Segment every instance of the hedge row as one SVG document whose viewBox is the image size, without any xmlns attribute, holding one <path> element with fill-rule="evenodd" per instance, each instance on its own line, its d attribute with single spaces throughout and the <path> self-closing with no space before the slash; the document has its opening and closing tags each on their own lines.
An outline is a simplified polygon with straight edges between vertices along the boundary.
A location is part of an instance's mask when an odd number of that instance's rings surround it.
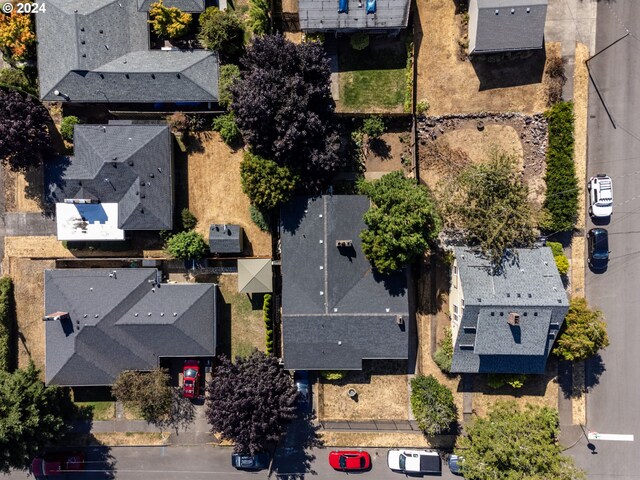
<svg viewBox="0 0 640 480">
<path fill-rule="evenodd" d="M 266 337 L 266 354 L 273 354 L 274 336 L 273 325 L 271 311 L 271 302 L 272 296 L 269 294 L 265 294 L 263 304 L 263 318 L 265 323 Z"/>
<path fill-rule="evenodd" d="M 548 216 L 543 223 L 543 229 L 555 232 L 572 230 L 576 222 L 578 209 L 578 187 L 573 158 L 574 152 L 574 121 L 573 102 L 559 102 L 545 113 L 548 123 L 549 139 L 547 153 L 547 166 L 545 178 L 547 189 L 544 206 Z"/>
<path fill-rule="evenodd" d="M 0 371 L 11 372 L 15 363 L 14 360 L 14 351 L 13 347 L 15 332 L 15 309 L 13 283 L 10 277 L 5 276 L 0 279 Z"/>
</svg>

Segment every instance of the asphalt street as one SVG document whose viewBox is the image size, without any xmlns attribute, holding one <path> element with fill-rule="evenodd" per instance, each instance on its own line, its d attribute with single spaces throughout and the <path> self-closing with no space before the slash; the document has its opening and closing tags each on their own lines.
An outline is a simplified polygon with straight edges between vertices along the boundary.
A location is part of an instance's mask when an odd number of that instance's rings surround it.
<svg viewBox="0 0 640 480">
<path fill-rule="evenodd" d="M 609 221 L 597 225 L 609 230 L 610 260 L 607 271 L 599 274 L 587 271 L 586 296 L 591 305 L 602 310 L 606 318 L 611 345 L 597 358 L 587 365 L 587 383 L 590 389 L 587 399 L 587 424 L 584 430 L 610 434 L 633 434 L 635 442 L 593 440 L 589 446 L 585 436 L 568 451 L 588 473 L 590 479 L 640 479 L 640 456 L 638 452 L 640 437 L 640 347 L 640 176 L 640 0 L 599 1 L 597 16 L 596 52 L 601 51 L 625 35 L 626 28 L 632 33 L 591 60 L 589 65 L 592 78 L 589 111 L 588 176 L 604 172 L 612 177 L 614 190 L 614 213 Z M 595 225 L 588 219 L 587 230 Z"/>
<path fill-rule="evenodd" d="M 178 479 L 203 480 L 267 479 L 290 480 L 316 479 L 320 480 L 358 478 L 369 480 L 396 480 L 407 478 L 402 474 L 390 471 L 386 465 L 386 449 L 365 449 L 372 456 L 372 468 L 366 472 L 349 474 L 334 471 L 328 464 L 329 449 L 312 449 L 303 454 L 307 465 L 302 466 L 298 452 L 293 447 L 286 447 L 276 455 L 272 475 L 267 470 L 255 473 L 238 471 L 232 467 L 230 461 L 232 449 L 207 445 L 196 446 L 138 447 L 86 448 L 87 469 L 84 473 L 68 475 L 75 480 L 97 480 L 113 478 L 127 480 L 174 480 Z M 14 472 L 5 478 L 13 480 L 32 478 L 26 472 Z M 459 478 L 451 474 L 443 462 L 443 474 L 440 478 L 450 479 Z M 413 476 L 410 478 L 434 478 L 430 476 Z"/>
</svg>

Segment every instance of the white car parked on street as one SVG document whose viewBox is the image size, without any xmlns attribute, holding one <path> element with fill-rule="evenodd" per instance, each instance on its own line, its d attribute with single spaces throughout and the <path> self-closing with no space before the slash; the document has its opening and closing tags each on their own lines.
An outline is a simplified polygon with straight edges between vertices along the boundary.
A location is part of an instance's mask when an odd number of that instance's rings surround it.
<svg viewBox="0 0 640 480">
<path fill-rule="evenodd" d="M 594 217 L 608 217 L 612 214 L 613 206 L 613 198 L 612 179 L 608 176 L 604 174 L 598 174 L 598 175 L 591 177 L 588 183 L 589 197 L 589 214 Z"/>
<path fill-rule="evenodd" d="M 390 449 L 387 455 L 387 463 L 389 468 L 394 471 L 398 471 L 406 473 L 441 473 L 441 459 L 437 451 L 427 450 L 395 449 Z"/>
</svg>

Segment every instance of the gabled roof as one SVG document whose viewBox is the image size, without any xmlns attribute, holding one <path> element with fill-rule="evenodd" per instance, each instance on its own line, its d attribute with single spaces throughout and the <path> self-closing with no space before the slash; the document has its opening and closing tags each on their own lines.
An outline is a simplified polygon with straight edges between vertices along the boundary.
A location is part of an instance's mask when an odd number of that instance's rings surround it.
<svg viewBox="0 0 640 480">
<path fill-rule="evenodd" d="M 46 341 L 46 384 L 74 386 L 111 384 L 122 370 L 149 370 L 158 367 L 158 358 L 164 356 L 215 356 L 216 331 L 215 323 L 216 286 L 211 284 L 156 284 L 157 269 L 118 269 L 115 274 L 109 269 L 45 270 L 45 309 L 47 313 L 58 311 L 69 312 L 69 317 L 62 320 L 45 321 Z"/>
<path fill-rule="evenodd" d="M 461 373 L 544 373 L 547 357 L 566 314 L 569 302 L 552 254 L 548 247 L 528 249 L 514 249 L 515 257 L 505 263 L 501 271 L 493 271 L 489 259 L 467 248 L 454 248 L 460 289 L 463 293 L 462 317 L 455 343 L 452 372 Z M 519 326 L 512 326 L 507 322 L 510 313 L 519 314 Z"/>
<path fill-rule="evenodd" d="M 470 3 L 469 14 L 469 52 L 474 53 L 485 53 L 537 49 L 544 48 L 544 34 L 547 6 L 547 0 L 474 0 Z"/>
<path fill-rule="evenodd" d="M 338 195 L 313 198 L 297 198 L 282 209 L 281 222 L 282 266 L 282 298 L 284 353 L 285 369 L 362 369 L 362 359 L 408 359 L 409 311 L 406 270 L 387 276 L 375 273 L 363 253 L 359 233 L 366 228 L 362 217 L 371 204 L 366 196 Z M 337 247 L 337 240 L 351 240 L 353 247 Z M 402 324 L 397 324 L 398 317 L 402 317 Z"/>
<path fill-rule="evenodd" d="M 366 5 L 367 1 L 363 0 L 360 7 L 357 0 L 347 0 L 348 6 L 348 13 L 338 13 L 339 0 L 299 0 L 299 16 L 300 26 L 303 31 L 341 30 L 356 30 L 393 29 L 406 28 L 408 21 L 410 5 L 410 0 L 375 0 L 376 8 L 375 13 L 367 13 Z"/>
<path fill-rule="evenodd" d="M 45 177 L 45 192 L 48 201 L 57 202 L 75 198 L 97 199 L 102 203 L 118 203 L 118 228 L 125 230 L 170 230 L 173 225 L 172 182 L 172 146 L 169 128 L 165 125 L 76 125 L 74 129 L 75 157 L 61 157 L 47 163 Z"/>
<path fill-rule="evenodd" d="M 184 51 L 149 51 L 149 29 L 146 12 L 137 10 L 137 0 L 52 0 L 47 2 L 47 13 L 35 16 L 38 41 L 38 63 L 41 99 L 52 101 L 96 102 L 216 102 L 218 97 L 218 59 L 216 53 L 204 50 Z"/>
</svg>

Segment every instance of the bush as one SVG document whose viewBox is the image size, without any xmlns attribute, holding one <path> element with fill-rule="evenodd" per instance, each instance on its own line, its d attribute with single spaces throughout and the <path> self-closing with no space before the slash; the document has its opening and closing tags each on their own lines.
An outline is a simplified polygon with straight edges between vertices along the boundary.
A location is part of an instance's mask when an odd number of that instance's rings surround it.
<svg viewBox="0 0 640 480">
<path fill-rule="evenodd" d="M 213 122 L 213 130 L 219 132 L 224 142 L 228 145 L 232 146 L 242 141 L 242 136 L 235 119 L 233 111 L 226 114 L 216 117 Z"/>
<path fill-rule="evenodd" d="M 320 373 L 321 377 L 328 381 L 337 381 L 341 380 L 345 378 L 347 372 L 343 371 L 321 371 Z"/>
<path fill-rule="evenodd" d="M 384 121 L 381 116 L 372 116 L 365 118 L 361 129 L 362 133 L 366 135 L 371 139 L 377 139 L 385 132 L 386 128 Z"/>
<path fill-rule="evenodd" d="M 610 344 L 602 312 L 598 310 L 591 310 L 584 298 L 572 298 L 561 332 L 557 339 L 552 353 L 568 361 L 581 361 L 593 356 L 601 349 L 605 348 Z"/>
<path fill-rule="evenodd" d="M 457 413 L 453 395 L 450 389 L 444 385 L 440 384 L 436 378 L 432 376 L 424 376 L 420 375 L 411 380 L 411 402 L 412 410 L 421 430 L 428 436 L 436 435 L 449 430 L 451 424 L 457 420 Z"/>
<path fill-rule="evenodd" d="M 165 7 L 161 1 L 152 4 L 149 13 L 149 22 L 154 32 L 161 37 L 167 37 L 172 39 L 177 38 L 187 33 L 192 18 L 191 14 L 183 12 L 175 7 Z"/>
<path fill-rule="evenodd" d="M 269 4 L 267 0 L 250 0 L 249 5 L 249 26 L 252 32 L 256 35 L 263 35 L 271 33 L 271 21 Z"/>
<path fill-rule="evenodd" d="M 564 255 L 559 255 L 554 257 L 554 258 L 559 274 L 564 276 L 568 273 L 569 269 L 569 263 L 568 258 Z"/>
<path fill-rule="evenodd" d="M 33 56 L 35 49 L 36 39 L 33 26 L 32 15 L 18 13 L 15 8 L 11 14 L 0 14 L 0 52 L 8 62 L 16 62 L 25 60 Z M 1 4 L 8 3 L 4 0 Z"/>
<path fill-rule="evenodd" d="M 238 66 L 234 64 L 225 64 L 220 67 L 219 92 L 219 104 L 226 108 L 232 103 L 232 95 L 229 89 L 240 76 L 240 70 Z"/>
<path fill-rule="evenodd" d="M 0 371 L 11 372 L 15 364 L 14 354 L 15 328 L 16 319 L 15 314 L 14 291 L 11 277 L 5 276 L 0 279 Z"/>
<path fill-rule="evenodd" d="M 249 211 L 251 219 L 258 227 L 261 230 L 265 232 L 270 232 L 270 213 L 262 211 L 254 205 L 249 205 Z"/>
<path fill-rule="evenodd" d="M 553 256 L 556 257 L 554 256 L 564 255 L 562 244 L 559 242 L 546 241 L 546 246 L 550 248 Z"/>
<path fill-rule="evenodd" d="M 223 11 L 215 7 L 209 7 L 199 16 L 200 30 L 198 34 L 198 39 L 205 48 L 219 52 L 223 60 L 228 59 L 235 60 L 244 52 L 244 27 L 242 22 L 231 8 Z"/>
<path fill-rule="evenodd" d="M 494 389 L 498 389 L 507 384 L 516 389 L 522 388 L 525 382 L 526 378 L 526 374 L 488 374 L 487 385 Z"/>
<path fill-rule="evenodd" d="M 271 294 L 265 294 L 263 302 L 263 318 L 265 323 L 266 339 L 266 353 L 270 355 L 273 354 L 274 335 L 273 326 L 272 313 L 271 302 L 272 298 Z"/>
<path fill-rule="evenodd" d="M 74 126 L 80 123 L 79 119 L 75 116 L 67 116 L 62 119 L 60 130 L 62 136 L 65 140 L 69 142 L 73 142 L 74 138 Z"/>
<path fill-rule="evenodd" d="M 574 121 L 573 104 L 569 102 L 562 102 L 555 105 L 544 114 L 548 121 L 549 137 L 547 152 L 547 166 L 545 178 L 547 189 L 544 207 L 548 213 L 548 217 L 542 226 L 546 230 L 556 232 L 572 230 L 577 219 L 578 207 L 578 188 L 573 158 L 574 136 Z"/>
<path fill-rule="evenodd" d="M 359 51 L 363 50 L 368 47 L 370 42 L 370 38 L 368 34 L 364 32 L 357 32 L 352 34 L 350 38 L 350 43 L 352 48 Z"/>
<path fill-rule="evenodd" d="M 30 81 L 24 71 L 16 68 L 4 68 L 0 70 L 0 85 L 12 87 L 33 95 L 37 95 L 37 90 Z"/>
<path fill-rule="evenodd" d="M 174 258 L 183 260 L 192 259 L 198 259 L 203 257 L 208 252 L 209 248 L 202 235 L 192 230 L 190 231 L 185 231 L 172 235 L 167 241 L 165 247 L 166 253 Z"/>
<path fill-rule="evenodd" d="M 438 344 L 439 347 L 436 351 L 434 357 L 434 361 L 443 372 L 448 374 L 451 370 L 453 353 L 453 347 L 452 332 L 450 328 L 445 329 L 445 336 Z"/>
<path fill-rule="evenodd" d="M 194 214 L 187 208 L 184 208 L 181 213 L 182 228 L 186 231 L 193 230 L 196 226 L 198 221 Z"/>
<path fill-rule="evenodd" d="M 429 111 L 430 106 L 429 102 L 425 99 L 421 99 L 417 104 L 416 107 L 416 114 L 419 115 L 425 114 Z"/>
<path fill-rule="evenodd" d="M 281 167 L 275 162 L 250 153 L 246 152 L 240 166 L 241 181 L 243 192 L 248 196 L 251 203 L 260 209 L 264 211 L 272 210 L 288 200 L 292 195 L 297 183 L 297 179 L 285 165 Z"/>
</svg>

